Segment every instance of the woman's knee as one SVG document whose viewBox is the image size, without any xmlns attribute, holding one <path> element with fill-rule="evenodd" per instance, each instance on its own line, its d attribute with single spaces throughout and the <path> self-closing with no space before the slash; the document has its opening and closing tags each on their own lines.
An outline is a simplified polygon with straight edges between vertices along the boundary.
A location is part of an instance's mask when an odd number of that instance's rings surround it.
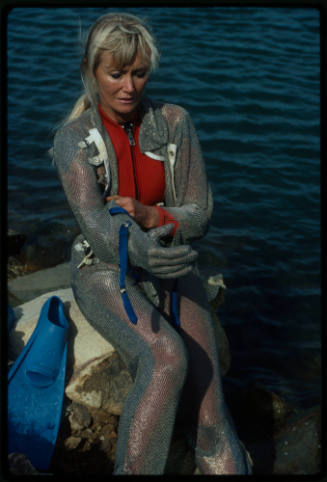
<svg viewBox="0 0 327 482">
<path fill-rule="evenodd" d="M 176 384 L 183 385 L 186 377 L 188 366 L 188 355 L 186 347 L 183 341 L 176 332 L 172 335 L 164 335 L 157 340 L 152 347 L 152 350 L 155 362 L 155 370 L 160 376 L 174 380 Z"/>
</svg>

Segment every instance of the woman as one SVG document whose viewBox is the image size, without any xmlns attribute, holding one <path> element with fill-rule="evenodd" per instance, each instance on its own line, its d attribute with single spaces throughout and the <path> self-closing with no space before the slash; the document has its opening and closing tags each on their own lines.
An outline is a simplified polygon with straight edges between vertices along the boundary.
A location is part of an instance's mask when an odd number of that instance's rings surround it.
<svg viewBox="0 0 327 482">
<path fill-rule="evenodd" d="M 99 18 L 90 31 L 81 68 L 85 92 L 77 102 L 67 122 L 56 134 L 54 144 L 54 158 L 66 196 L 83 233 L 75 240 L 72 250 L 72 286 L 77 303 L 88 321 L 117 349 L 132 374 L 134 384 L 125 403 L 120 419 L 114 474 L 163 474 L 176 415 L 182 393 L 188 397 L 190 440 L 195 449 L 196 464 L 203 474 L 242 474 L 250 472 L 245 453 L 240 445 L 224 405 L 213 326 L 206 295 L 194 265 L 198 254 L 190 246 L 191 241 L 205 235 L 212 212 L 212 201 L 198 140 L 188 112 L 178 106 L 153 102 L 143 95 L 150 72 L 157 66 L 159 56 L 152 34 L 142 21 L 135 16 L 124 14 L 110 14 Z"/>
</svg>

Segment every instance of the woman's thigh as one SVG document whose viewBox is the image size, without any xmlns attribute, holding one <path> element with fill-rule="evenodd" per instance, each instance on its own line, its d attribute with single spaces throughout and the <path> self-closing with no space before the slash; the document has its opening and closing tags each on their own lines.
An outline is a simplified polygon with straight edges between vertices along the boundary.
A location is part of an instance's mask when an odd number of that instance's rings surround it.
<svg viewBox="0 0 327 482">
<path fill-rule="evenodd" d="M 185 348 L 183 340 L 166 319 L 148 299 L 131 276 L 127 276 L 125 281 L 128 296 L 138 319 L 136 325 L 131 322 L 126 312 L 120 291 L 119 278 L 120 274 L 119 267 L 113 265 L 109 266 L 103 263 L 99 263 L 95 265 L 84 267 L 79 270 L 73 270 L 73 289 L 76 300 L 82 312 L 86 318 L 118 351 L 126 363 L 133 361 L 146 350 L 150 350 L 153 357 L 160 363 L 159 355 L 168 362 L 176 356 L 185 356 Z"/>
</svg>

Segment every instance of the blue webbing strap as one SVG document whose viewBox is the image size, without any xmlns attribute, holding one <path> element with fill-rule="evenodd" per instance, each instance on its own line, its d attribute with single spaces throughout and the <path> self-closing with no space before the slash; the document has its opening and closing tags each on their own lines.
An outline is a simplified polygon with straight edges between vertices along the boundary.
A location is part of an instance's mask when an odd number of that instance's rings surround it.
<svg viewBox="0 0 327 482">
<path fill-rule="evenodd" d="M 123 208 L 119 206 L 115 206 L 109 209 L 110 214 L 114 215 L 115 214 L 119 214 L 119 213 L 128 215 L 129 217 L 129 213 Z"/>
<path fill-rule="evenodd" d="M 133 324 L 137 324 L 137 318 L 127 294 L 125 282 L 128 266 L 128 239 L 129 229 L 131 222 L 127 221 L 121 225 L 119 233 L 119 246 L 120 268 L 120 290 L 125 310 L 130 320 Z M 177 281 L 175 281 L 171 294 L 170 305 L 173 320 L 176 327 L 178 330 L 180 328 L 179 309 L 179 296 L 177 290 Z M 109 209 L 110 214 L 125 214 L 129 215 L 127 211 L 119 206 L 116 206 Z M 135 279 L 137 279 L 137 273 L 133 274 Z"/>
<path fill-rule="evenodd" d="M 128 242 L 129 228 L 132 222 L 128 221 L 121 225 L 119 233 L 119 246 L 120 268 L 120 291 L 125 310 L 130 320 L 133 324 L 137 324 L 138 319 L 134 311 L 130 301 L 128 297 L 125 284 L 125 280 L 127 272 L 128 266 Z M 112 215 L 120 213 L 128 215 L 127 211 L 120 207 L 116 206 L 108 210 Z"/>
<path fill-rule="evenodd" d="M 133 324 L 137 324 L 137 317 L 135 313 L 128 297 L 125 285 L 125 279 L 127 271 L 128 265 L 128 243 L 129 227 L 131 224 L 131 222 L 127 222 L 121 225 L 119 233 L 119 245 L 120 267 L 120 290 L 124 306 L 127 314 L 130 320 Z"/>
<path fill-rule="evenodd" d="M 171 312 L 174 323 L 177 329 L 181 328 L 180 327 L 179 308 L 179 295 L 177 289 L 177 281 L 175 281 L 172 292 L 171 291 L 170 306 Z"/>
</svg>

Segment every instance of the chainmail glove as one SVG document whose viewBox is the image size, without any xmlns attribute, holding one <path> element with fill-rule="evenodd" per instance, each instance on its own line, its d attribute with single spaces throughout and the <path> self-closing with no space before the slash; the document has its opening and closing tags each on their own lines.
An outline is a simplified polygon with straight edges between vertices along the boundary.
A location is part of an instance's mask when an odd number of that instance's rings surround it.
<svg viewBox="0 0 327 482">
<path fill-rule="evenodd" d="M 133 223 L 130 229 L 128 247 L 129 259 L 131 264 L 136 267 L 140 267 L 157 277 L 162 279 L 169 278 L 177 278 L 183 276 L 192 270 L 192 265 L 198 257 L 198 253 L 192 249 L 190 245 L 183 245 L 175 247 L 163 247 L 160 243 L 160 239 L 168 235 L 173 228 L 173 224 L 169 224 L 149 230 L 146 234 L 136 223 Z"/>
</svg>

